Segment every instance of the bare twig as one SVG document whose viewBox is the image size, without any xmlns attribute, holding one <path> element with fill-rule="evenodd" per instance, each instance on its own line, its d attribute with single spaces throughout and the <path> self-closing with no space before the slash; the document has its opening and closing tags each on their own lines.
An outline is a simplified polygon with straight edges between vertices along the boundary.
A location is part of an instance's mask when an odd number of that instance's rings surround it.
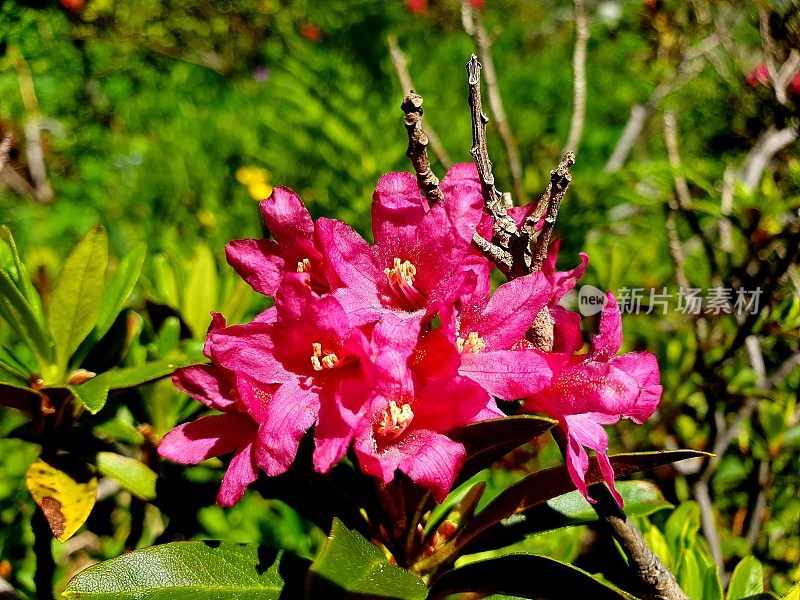
<svg viewBox="0 0 800 600">
<path fill-rule="evenodd" d="M 765 63 L 771 81 L 773 83 L 776 75 L 775 58 L 775 43 L 771 32 L 771 28 L 769 20 L 769 12 L 761 5 L 758 10 L 759 14 L 759 25 L 762 41 Z"/>
<path fill-rule="evenodd" d="M 787 90 L 789 85 L 794 78 L 800 71 L 800 53 L 796 49 L 792 49 L 788 57 L 776 74 L 773 82 L 774 93 L 779 103 L 785 106 L 788 102 Z"/>
<path fill-rule="evenodd" d="M 745 160 L 740 175 L 746 190 L 753 190 L 759 183 L 763 173 L 769 163 L 776 154 L 797 140 L 798 136 L 798 124 L 793 124 L 789 127 L 779 130 L 771 126 L 763 132 Z"/>
<path fill-rule="evenodd" d="M 641 533 L 617 504 L 608 488 L 603 485 L 597 485 L 592 488 L 592 495 L 596 502 L 592 505 L 599 518 L 610 530 L 615 539 L 619 542 L 629 560 L 629 565 L 641 587 L 641 597 L 651 600 L 689 600 L 688 596 L 683 592 L 672 574 L 652 551 L 644 540 Z M 564 433 L 559 428 L 553 428 L 553 435 L 563 455 L 566 456 L 567 441 Z"/>
<path fill-rule="evenodd" d="M 576 21 L 576 33 L 573 57 L 574 83 L 573 100 L 573 109 L 568 139 L 563 152 L 576 152 L 580 143 L 584 126 L 586 107 L 586 56 L 589 33 L 584 0 L 574 0 Z"/>
<path fill-rule="evenodd" d="M 717 526 L 715 513 L 709 490 L 709 482 L 703 478 L 694 483 L 693 488 L 694 497 L 700 508 L 701 523 L 703 534 L 707 541 L 714 561 L 719 570 L 720 577 L 725 578 L 725 566 L 720 537 Z"/>
<path fill-rule="evenodd" d="M 562 200 L 571 182 L 572 177 L 570 170 L 575 162 L 575 155 L 571 152 L 567 152 L 555 170 L 551 171 L 551 178 L 542 200 L 546 201 L 546 210 L 544 216 L 544 223 L 537 239 L 531 267 L 532 272 L 540 270 L 546 259 L 551 235 L 554 228 Z M 525 228 L 532 232 L 535 227 L 535 223 L 527 222 Z"/>
<path fill-rule="evenodd" d="M 725 170 L 721 195 L 721 205 L 720 209 L 722 217 L 719 222 L 720 242 L 720 248 L 726 256 L 730 256 L 733 252 L 732 233 L 732 227 L 729 217 L 732 212 L 735 180 L 735 175 L 733 167 L 729 165 Z"/>
<path fill-rule="evenodd" d="M 468 0 L 462 0 L 462 20 L 465 26 L 465 31 L 474 39 L 484 71 L 489 103 L 494 118 L 498 133 L 503 143 L 513 184 L 514 193 L 519 204 L 525 200 L 522 182 L 522 167 L 513 133 L 508 123 L 498 85 L 496 73 L 491 53 L 491 41 L 483 23 L 480 11 L 473 11 Z"/>
<path fill-rule="evenodd" d="M 771 389 L 778 386 L 792 371 L 800 365 L 800 352 L 797 352 L 784 361 L 781 365 L 769 378 L 767 382 L 767 389 Z"/>
<path fill-rule="evenodd" d="M 611 173 L 619 171 L 624 165 L 633 146 L 641 134 L 647 121 L 665 97 L 681 87 L 701 72 L 705 64 L 704 56 L 720 43 L 717 34 L 712 34 L 685 52 L 683 59 L 671 77 L 657 86 L 645 102 L 632 108 L 630 117 L 609 159 L 604 168 L 604 172 Z"/>
<path fill-rule="evenodd" d="M 399 47 L 395 36 L 388 36 L 387 41 L 392 61 L 404 94 L 411 94 L 415 88 L 409 72 L 406 56 Z M 445 169 L 449 168 L 452 162 L 439 137 L 429 123 L 425 130 L 431 149 L 439 162 Z"/>
<path fill-rule="evenodd" d="M 675 268 L 676 278 L 679 285 L 682 289 L 686 290 L 691 286 L 685 272 L 685 258 L 681 242 L 678 234 L 676 222 L 676 216 L 677 207 L 671 202 L 668 206 L 668 212 L 666 218 L 666 227 L 669 253 Z"/>
<path fill-rule="evenodd" d="M 681 173 L 682 166 L 679 151 L 679 145 L 677 135 L 677 124 L 673 113 L 669 111 L 664 114 L 664 138 L 670 164 L 673 174 L 673 179 L 678 200 L 679 209 L 689 225 L 692 231 L 701 241 L 708 260 L 712 275 L 712 279 L 715 284 L 720 284 L 719 271 L 713 244 L 702 228 L 695 212 L 691 210 L 693 203 L 685 177 Z"/>
<path fill-rule="evenodd" d="M 432 171 L 427 152 L 427 147 L 429 143 L 429 139 L 422 127 L 423 103 L 423 98 L 413 91 L 404 97 L 401 107 L 405 115 L 404 122 L 409 139 L 406 155 L 409 159 L 417 175 L 417 182 L 421 191 L 431 204 L 443 200 L 443 195 L 439 185 L 439 180 Z"/>
<path fill-rule="evenodd" d="M 757 482 L 758 486 L 758 492 L 751 512 L 749 525 L 745 537 L 748 548 L 752 549 L 758 539 L 762 526 L 767 507 L 766 491 L 770 482 L 770 464 L 768 460 L 763 460 L 759 462 L 758 478 Z"/>
<path fill-rule="evenodd" d="M 482 65 L 473 53 L 467 65 L 469 93 L 469 103 L 472 114 L 472 131 L 473 145 L 470 151 L 477 168 L 484 192 L 484 196 L 489 214 L 494 214 L 511 206 L 510 198 L 505 194 L 497 190 L 492 169 L 493 165 L 489 158 L 486 137 L 486 127 L 488 123 L 488 119 L 483 111 L 482 105 L 480 80 Z"/>
<path fill-rule="evenodd" d="M 2 142 L 0 142 L 0 170 L 1 172 L 9 160 L 9 156 L 12 145 L 12 135 L 8 132 L 3 138 Z"/>
<path fill-rule="evenodd" d="M 473 145 L 471 152 L 480 178 L 485 205 L 485 212 L 493 218 L 492 240 L 486 240 L 476 232 L 473 238 L 474 245 L 505 274 L 509 277 L 524 275 L 540 268 L 546 254 L 546 249 L 558 212 L 561 201 L 571 181 L 570 167 L 574 164 L 574 154 L 567 153 L 557 168 L 551 172 L 550 183 L 534 213 L 522 227 L 518 228 L 506 210 L 511 206 L 510 195 L 497 190 L 486 143 L 486 128 L 488 120 L 482 110 L 480 83 L 481 65 L 473 54 L 467 66 L 469 91 L 469 102 L 471 110 L 473 135 Z M 537 220 L 546 214 L 545 222 L 537 242 L 536 254 L 538 258 L 534 258 L 531 246 Z M 544 254 L 540 256 L 543 247 Z"/>
</svg>

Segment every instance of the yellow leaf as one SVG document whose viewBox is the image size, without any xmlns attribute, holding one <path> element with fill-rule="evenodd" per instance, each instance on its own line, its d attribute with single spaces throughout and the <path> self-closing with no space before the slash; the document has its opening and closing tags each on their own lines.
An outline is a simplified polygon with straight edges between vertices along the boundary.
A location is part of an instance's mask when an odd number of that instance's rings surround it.
<svg viewBox="0 0 800 600">
<path fill-rule="evenodd" d="M 44 514 L 54 535 L 59 541 L 64 542 L 74 535 L 90 515 L 97 497 L 97 479 L 88 472 L 88 468 L 78 469 L 70 469 L 70 474 L 38 458 L 30 467 L 26 474 L 26 484 L 31 495 Z M 86 471 L 82 474 L 77 473 L 81 470 Z"/>
</svg>

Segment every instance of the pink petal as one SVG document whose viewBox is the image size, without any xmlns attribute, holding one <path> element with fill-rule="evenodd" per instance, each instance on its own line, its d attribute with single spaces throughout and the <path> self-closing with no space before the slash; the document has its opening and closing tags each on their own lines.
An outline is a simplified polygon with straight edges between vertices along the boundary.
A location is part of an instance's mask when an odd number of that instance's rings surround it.
<svg viewBox="0 0 800 600">
<path fill-rule="evenodd" d="M 259 439 L 256 449 L 256 461 L 259 467 L 271 476 L 282 474 L 290 467 L 297 453 L 301 441 L 305 433 L 316 421 L 320 407 L 318 390 L 307 386 L 295 378 L 283 384 L 275 393 L 265 412 L 264 419 L 259 429 Z"/>
<path fill-rule="evenodd" d="M 226 326 L 226 318 L 220 313 L 211 311 L 211 315 L 212 319 L 207 331 L 207 336 L 205 342 L 204 341 L 203 354 L 210 359 L 212 358 L 211 337 L 211 333 Z"/>
<path fill-rule="evenodd" d="M 314 431 L 315 445 L 313 460 L 315 470 L 320 473 L 326 473 L 344 457 L 355 433 L 354 428 L 343 419 L 336 400 L 329 394 L 325 394 L 321 399 L 317 425 Z M 362 385 L 358 392 L 366 393 L 367 391 Z"/>
<path fill-rule="evenodd" d="M 350 293 L 368 305 L 377 305 L 377 282 L 385 279 L 385 275 L 375 262 L 372 249 L 363 238 L 348 225 L 340 221 L 321 218 L 317 222 L 317 234 L 329 260 L 331 267 Z"/>
<path fill-rule="evenodd" d="M 607 301 L 602 311 L 601 316 L 598 334 L 593 337 L 591 344 L 592 348 L 588 357 L 591 360 L 602 361 L 607 361 L 619 351 L 622 343 L 622 323 L 620 311 L 612 292 L 608 292 L 606 297 Z"/>
<path fill-rule="evenodd" d="M 634 380 L 638 389 L 638 394 L 634 393 L 627 402 L 622 412 L 623 416 L 631 419 L 636 423 L 641 424 L 652 416 L 656 409 L 660 400 L 662 392 L 659 369 L 655 356 L 647 352 L 641 353 L 632 352 L 617 356 L 611 359 L 610 364 Z"/>
<path fill-rule="evenodd" d="M 241 500 L 248 486 L 257 480 L 258 472 L 254 462 L 253 453 L 253 443 L 245 446 L 234 455 L 223 478 L 216 500 L 218 505 L 225 507 L 232 506 Z"/>
<path fill-rule="evenodd" d="M 307 209 L 298 195 L 290 189 L 285 187 L 276 187 L 269 198 L 260 203 L 261 212 L 269 232 L 280 245 L 287 248 L 294 246 L 299 239 L 310 240 L 314 234 L 314 224 Z"/>
<path fill-rule="evenodd" d="M 180 390 L 196 400 L 211 408 L 223 411 L 229 410 L 235 404 L 232 393 L 233 389 L 233 377 L 231 373 L 223 371 L 223 369 L 212 365 L 195 365 L 176 370 L 172 377 L 173 384 Z"/>
<path fill-rule="evenodd" d="M 480 180 L 476 166 L 474 162 L 469 162 L 465 163 L 457 163 L 452 165 L 439 185 L 446 197 L 454 193 L 454 189 L 465 184 L 470 184 L 480 186 Z"/>
<path fill-rule="evenodd" d="M 575 288 L 577 282 L 583 275 L 588 264 L 588 256 L 584 253 L 580 253 L 581 264 L 571 270 L 560 272 L 556 271 L 556 263 L 560 247 L 560 240 L 556 240 L 550 246 L 545 264 L 543 265 L 542 270 L 552 281 L 553 285 L 553 294 L 551 298 L 550 305 L 554 305 L 568 292 Z"/>
<path fill-rule="evenodd" d="M 571 355 L 580 350 L 584 344 L 583 337 L 580 329 L 581 315 L 557 305 L 548 307 L 550 314 L 554 321 L 554 335 L 553 352 L 562 353 Z"/>
<path fill-rule="evenodd" d="M 480 352 L 473 354 L 463 353 L 459 373 L 480 384 L 486 391 L 500 399 L 511 401 L 534 395 L 549 385 L 553 377 L 552 366 L 546 357 L 537 350 L 508 350 L 489 352 Z M 556 360 L 558 356 L 552 358 Z"/>
<path fill-rule="evenodd" d="M 414 411 L 413 427 L 440 432 L 445 432 L 462 425 L 479 420 L 479 415 L 491 405 L 491 397 L 480 385 L 465 377 L 456 376 L 452 379 L 440 379 L 433 381 L 419 389 L 412 407 Z"/>
<path fill-rule="evenodd" d="M 405 473 L 416 483 L 431 490 L 434 500 L 440 503 L 446 498 L 465 459 L 466 453 L 463 445 L 454 441 L 442 434 L 425 430 L 416 430 L 411 434 L 405 437 L 397 446 L 397 451 L 401 457 L 399 461 L 398 468 Z"/>
<path fill-rule="evenodd" d="M 219 415 L 214 415 L 203 417 L 175 428 L 163 437 L 158 449 L 160 455 L 171 460 L 184 464 L 197 464 L 209 458 L 229 453 L 247 444 L 254 435 L 256 430 L 255 424 L 248 416 L 232 412 Z"/>
<path fill-rule="evenodd" d="M 585 475 L 588 470 L 588 458 L 583 447 L 587 447 L 595 450 L 601 472 L 612 493 L 620 506 L 622 506 L 622 500 L 614 485 L 614 473 L 607 456 L 608 448 L 608 437 L 602 426 L 583 415 L 571 415 L 564 417 L 563 422 L 569 441 L 568 461 L 567 466 L 573 481 L 581 492 L 589 501 L 594 502 L 589 496 L 585 484 Z M 576 444 L 580 448 L 575 448 Z"/>
<path fill-rule="evenodd" d="M 238 325 L 216 330 L 210 334 L 207 343 L 211 357 L 218 364 L 230 370 L 244 372 L 263 383 L 280 383 L 291 377 L 280 362 L 274 357 L 275 350 L 271 335 L 272 325 L 256 322 L 252 322 L 244 325 Z"/>
<path fill-rule="evenodd" d="M 428 202 L 420 193 L 415 177 L 406 171 L 399 173 L 388 173 L 382 176 L 378 182 L 373 198 L 372 211 L 373 236 L 376 244 L 382 244 L 401 235 L 409 235 L 403 229 L 415 228 L 428 210 Z"/>
<path fill-rule="evenodd" d="M 281 285 L 276 298 L 277 320 L 271 331 L 271 336 L 279 342 L 275 345 L 274 353 L 277 359 L 288 369 L 296 373 L 313 374 L 311 359 L 314 343 L 319 343 L 328 352 L 338 354 L 351 335 L 352 329 L 348 318 L 340 303 L 331 295 L 317 296 L 304 281 L 302 274 L 288 274 Z"/>
<path fill-rule="evenodd" d="M 500 285 L 494 293 L 482 313 L 472 320 L 468 314 L 462 314 L 461 327 L 461 334 L 464 338 L 471 331 L 476 331 L 485 342 L 487 350 L 495 350 L 508 349 L 515 343 L 524 338 L 539 311 L 546 305 L 552 288 L 545 277 L 540 271 L 526 276 L 517 278 Z"/>
<path fill-rule="evenodd" d="M 257 422 L 261 422 L 265 419 L 267 407 L 280 384 L 264 384 L 254 379 L 242 372 L 236 372 L 236 385 L 243 409 Z"/>
<path fill-rule="evenodd" d="M 255 291 L 270 297 L 274 296 L 286 268 L 279 246 L 274 241 L 263 239 L 242 239 L 230 241 L 225 248 L 227 261 L 237 272 Z"/>
</svg>

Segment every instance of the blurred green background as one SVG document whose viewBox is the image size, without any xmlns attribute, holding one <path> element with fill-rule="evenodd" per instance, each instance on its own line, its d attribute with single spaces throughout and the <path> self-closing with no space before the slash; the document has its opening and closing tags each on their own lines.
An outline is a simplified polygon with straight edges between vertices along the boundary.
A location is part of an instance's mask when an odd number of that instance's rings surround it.
<svg viewBox="0 0 800 600">
<path fill-rule="evenodd" d="M 393 36 L 404 53 L 417 91 L 425 97 L 425 124 L 435 130 L 452 162 L 468 161 L 471 138 L 465 65 L 476 44 L 463 28 L 461 3 L 455 0 L 402 1 L 152 0 L 68 0 L 45 2 L 7 0 L 0 5 L 0 134 L 13 133 L 11 160 L 0 177 L 0 221 L 10 227 L 39 289 L 46 289 L 71 246 L 96 222 L 108 228 L 112 256 L 121 257 L 145 240 L 149 250 L 142 277 L 130 303 L 145 319 L 140 344 L 151 353 L 170 350 L 162 306 L 178 321 L 181 341 L 196 346 L 203 336 L 209 310 L 227 307 L 230 318 L 243 320 L 264 305 L 225 265 L 223 246 L 230 239 L 263 235 L 257 204 L 277 184 L 296 189 L 314 215 L 339 217 L 367 233 L 372 190 L 382 172 L 409 169 L 400 103 L 404 95 L 386 41 Z M 710 450 L 751 400 L 754 407 L 708 478 L 723 567 L 752 552 L 765 563 L 771 586 L 781 593 L 800 580 L 799 411 L 800 370 L 791 364 L 800 344 L 800 279 L 793 256 L 800 199 L 800 162 L 792 144 L 774 155 L 758 185 L 748 186 L 735 178 L 753 147 L 770 128 L 797 127 L 797 94 L 779 103 L 769 84 L 748 84 L 747 77 L 765 57 L 758 15 L 767 15 L 779 64 L 799 43 L 797 5 L 794 1 L 600 0 L 587 2 L 588 25 L 586 116 L 571 188 L 559 214 L 560 265 L 572 268 L 581 249 L 592 259 L 585 281 L 604 289 L 678 287 L 667 235 L 676 174 L 685 179 L 694 204 L 676 216 L 688 283 L 701 288 L 777 280 L 764 312 L 750 327 L 759 344 L 770 387 L 759 385 L 760 372 L 740 345 L 725 355 L 743 325 L 730 315 L 711 315 L 699 335 L 696 320 L 675 312 L 632 315 L 625 319 L 626 348 L 648 348 L 659 355 L 665 391 L 660 418 L 644 428 L 621 424 L 612 438 L 613 451 L 679 446 Z M 467 4 L 485 21 L 505 110 L 521 156 L 523 202 L 538 199 L 562 153 L 572 118 L 574 6 L 567 0 L 474 0 Z M 252 494 L 231 511 L 205 506 L 190 514 L 200 525 L 180 533 L 246 541 L 272 541 L 310 556 L 322 535 L 284 505 Z M 22 476 L 37 452 L 28 442 L 0 438 L 0 575 L 24 590 L 31 586 L 31 512 Z M 87 561 L 113 556 L 127 547 L 131 500 L 115 496 L 79 545 L 61 547 L 62 581 Z M 163 433 L 193 409 L 165 381 L 130 395 L 131 411 L 121 406 L 114 418 Z M 698 472 L 659 474 L 663 493 L 699 529 Z M 595 567 L 584 529 L 567 537 L 541 536 L 524 541 L 530 547 Z M 623 166 L 612 173 L 606 166 L 636 104 L 652 111 Z M 533 448 L 528 456 L 492 471 L 498 487 L 531 465 L 556 460 L 551 448 Z M 513 188 L 503 146 L 490 122 L 489 145 L 501 189 Z M 664 139 L 664 115 L 674 114 L 682 164 L 670 165 Z M 175 284 L 199 279 L 214 282 L 202 297 L 176 292 Z M 173 476 L 215 483 L 220 469 L 200 467 Z M 1 410 L 0 433 L 9 433 L 19 422 L 11 411 Z M 721 221 L 732 226 L 732 246 L 719 245 Z M 702 539 L 690 542 L 706 559 L 713 554 Z M 669 511 L 650 517 L 663 530 Z M 159 535 L 152 532 L 133 542 L 146 546 Z M 730 195 L 730 210 L 723 209 L 723 192 Z"/>
</svg>

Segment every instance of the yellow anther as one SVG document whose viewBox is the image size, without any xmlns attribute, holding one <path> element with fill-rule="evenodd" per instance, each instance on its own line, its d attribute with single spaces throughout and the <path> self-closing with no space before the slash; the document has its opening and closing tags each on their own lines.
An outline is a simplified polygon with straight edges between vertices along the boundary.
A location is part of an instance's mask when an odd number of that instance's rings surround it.
<svg viewBox="0 0 800 600">
<path fill-rule="evenodd" d="M 485 348 L 485 341 L 479 336 L 477 332 L 474 331 L 469 333 L 466 339 L 461 337 L 457 337 L 457 347 L 460 353 L 477 353 Z"/>
<path fill-rule="evenodd" d="M 312 343 L 312 349 L 313 353 L 310 358 L 312 366 L 315 371 L 320 371 L 324 369 L 330 369 L 336 366 L 339 360 L 335 353 L 323 352 L 322 344 L 314 342 L 316 343 Z"/>
<path fill-rule="evenodd" d="M 380 435 L 391 439 L 400 435 L 408 426 L 414 418 L 413 410 L 409 404 L 403 404 L 399 407 L 396 401 L 392 400 L 381 415 L 375 426 L 376 433 Z"/>
<path fill-rule="evenodd" d="M 297 263 L 297 272 L 300 273 L 309 272 L 311 267 L 309 258 L 305 258 Z"/>
<path fill-rule="evenodd" d="M 414 277 L 416 274 L 416 267 L 410 262 L 406 260 L 401 262 L 400 258 L 395 257 L 393 261 L 393 267 L 384 270 L 390 284 L 394 284 L 412 286 L 414 282 Z"/>
</svg>

